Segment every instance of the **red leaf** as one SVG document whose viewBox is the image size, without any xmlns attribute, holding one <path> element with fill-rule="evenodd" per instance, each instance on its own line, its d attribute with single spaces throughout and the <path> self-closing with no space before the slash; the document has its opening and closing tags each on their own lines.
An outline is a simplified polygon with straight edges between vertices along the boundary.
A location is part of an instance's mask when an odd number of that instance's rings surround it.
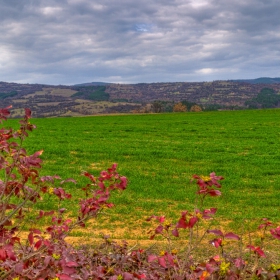
<svg viewBox="0 0 280 280">
<path fill-rule="evenodd" d="M 219 236 L 223 236 L 223 233 L 219 230 L 213 229 L 215 230 L 207 230 L 208 233 L 212 233 Z"/>
<path fill-rule="evenodd" d="M 157 258 L 157 256 L 155 255 L 149 255 L 148 258 L 148 262 L 152 262 L 156 260 Z"/>
<path fill-rule="evenodd" d="M 0 119 L 2 119 L 6 120 L 6 117 L 10 115 L 10 113 L 9 109 L 12 108 L 12 105 L 9 106 L 5 108 L 0 108 Z"/>
<path fill-rule="evenodd" d="M 222 242 L 222 239 L 220 238 L 216 239 L 215 239 L 211 241 L 210 240 L 210 244 L 211 244 L 217 248 L 220 246 L 221 246 Z"/>
<path fill-rule="evenodd" d="M 203 217 L 204 219 L 208 219 L 212 218 L 213 214 L 214 216 L 217 211 L 217 208 L 209 208 L 211 209 L 207 209 L 203 211 Z"/>
<path fill-rule="evenodd" d="M 32 245 L 34 241 L 33 232 L 30 232 L 28 236 L 29 244 Z"/>
<path fill-rule="evenodd" d="M 165 216 L 157 216 L 153 215 L 151 216 L 145 220 L 147 221 L 151 221 L 152 219 L 156 219 L 157 220 L 161 223 L 163 223 L 165 220 Z"/>
<path fill-rule="evenodd" d="M 230 232 L 226 234 L 225 233 L 224 237 L 230 239 L 236 240 L 240 240 L 240 237 L 237 235 L 231 232 Z"/>
<path fill-rule="evenodd" d="M 178 222 L 176 226 L 178 228 L 184 228 L 184 229 L 188 227 L 188 224 L 186 222 L 186 216 L 188 212 L 186 211 L 185 211 L 181 213 L 181 217 Z"/>
<path fill-rule="evenodd" d="M 260 247 L 256 247 L 252 245 L 248 245 L 247 248 L 251 249 L 253 252 L 257 254 L 261 257 L 265 257 L 265 253 L 263 251 Z"/>
<path fill-rule="evenodd" d="M 6 251 L 4 249 L 0 249 L 0 260 L 5 261 L 7 256 Z"/>
<path fill-rule="evenodd" d="M 259 247 L 258 246 L 255 250 L 257 254 L 261 257 L 265 257 L 265 254 L 263 250 Z"/>
<path fill-rule="evenodd" d="M 146 275 L 143 273 L 141 274 L 134 274 L 135 277 L 139 279 L 146 279 Z"/>
<path fill-rule="evenodd" d="M 41 150 L 36 152 L 32 155 L 35 157 L 39 157 L 38 156 L 42 155 L 43 151 L 44 150 Z"/>
<path fill-rule="evenodd" d="M 44 240 L 43 242 L 45 246 L 49 247 L 51 244 L 48 240 Z"/>
<path fill-rule="evenodd" d="M 32 232 L 37 234 L 41 234 L 41 231 L 38 229 L 30 229 L 30 233 L 32 230 Z"/>
<path fill-rule="evenodd" d="M 177 224 L 176 227 L 179 228 L 183 228 L 184 229 L 188 227 L 188 224 L 187 224 L 185 219 L 184 218 L 180 218 L 180 219 Z"/>
<path fill-rule="evenodd" d="M 241 269 L 242 268 L 246 265 L 246 263 L 243 259 L 239 258 L 238 257 L 235 261 L 234 259 L 234 264 L 237 268 Z"/>
<path fill-rule="evenodd" d="M 155 234 L 151 236 L 150 235 L 150 240 L 153 240 L 155 238 Z"/>
<path fill-rule="evenodd" d="M 23 263 L 19 263 L 15 265 L 14 270 L 17 274 L 21 274 L 23 270 Z M 14 279 L 16 279 L 15 277 Z"/>
<path fill-rule="evenodd" d="M 11 248 L 7 248 L 9 249 L 6 249 L 6 251 L 8 258 L 14 261 L 16 261 L 16 257 L 14 253 Z"/>
<path fill-rule="evenodd" d="M 134 279 L 133 274 L 126 272 L 124 272 L 123 275 L 123 279 L 126 280 L 133 280 Z"/>
<path fill-rule="evenodd" d="M 159 234 L 162 233 L 162 232 L 164 228 L 162 225 L 160 225 L 155 229 L 155 233 Z"/>
<path fill-rule="evenodd" d="M 102 182 L 98 182 L 97 184 L 101 190 L 105 190 L 105 184 Z"/>
<path fill-rule="evenodd" d="M 173 257 L 171 254 L 167 253 L 167 255 L 166 253 L 167 259 L 170 265 L 174 266 L 175 265 Z"/>
<path fill-rule="evenodd" d="M 159 257 L 158 260 L 159 264 L 163 267 L 166 268 L 167 266 L 166 267 L 166 262 L 164 257 Z"/>
<path fill-rule="evenodd" d="M 247 249 L 248 248 L 254 251 L 255 250 L 255 246 L 251 245 L 247 245 Z"/>
<path fill-rule="evenodd" d="M 220 176 L 216 176 L 215 172 L 211 172 L 213 173 L 210 173 L 210 176 L 212 180 L 224 180 L 224 177 Z"/>
<path fill-rule="evenodd" d="M 60 280 L 73 280 L 73 278 L 68 275 L 64 274 L 56 274 L 57 278 L 58 276 Z"/>
<path fill-rule="evenodd" d="M 206 266 L 206 271 L 211 274 L 212 273 L 216 270 L 215 269 L 211 264 L 207 263 Z"/>
<path fill-rule="evenodd" d="M 280 226 L 276 227 L 278 228 L 272 229 L 270 231 L 271 235 L 275 238 L 280 240 Z"/>
<path fill-rule="evenodd" d="M 212 189 L 210 190 L 208 190 L 207 193 L 211 196 L 221 196 L 221 191 Z"/>
<path fill-rule="evenodd" d="M 108 203 L 106 206 L 109 208 L 113 208 L 114 206 L 114 204 L 112 203 Z"/>
<path fill-rule="evenodd" d="M 43 217 L 44 216 L 44 212 L 41 210 L 40 209 L 39 214 L 36 218 L 37 219 L 39 219 Z"/>
<path fill-rule="evenodd" d="M 123 176 L 121 178 L 120 176 L 121 183 L 119 184 L 119 188 L 123 190 L 126 188 L 128 181 L 127 183 L 127 178 Z"/>
<path fill-rule="evenodd" d="M 70 261 L 71 262 L 67 262 L 66 265 L 68 267 L 75 267 L 79 266 L 76 262 Z"/>
<path fill-rule="evenodd" d="M 177 228 L 176 228 L 173 230 L 172 231 L 173 236 L 178 237 L 179 237 L 179 232 Z"/>
<path fill-rule="evenodd" d="M 30 118 L 31 116 L 31 110 L 29 108 L 25 108 L 25 114 L 26 118 Z"/>
<path fill-rule="evenodd" d="M 198 217 L 193 217 L 191 218 L 190 219 L 188 225 L 188 227 L 193 228 L 193 226 L 197 223 L 198 219 Z"/>
<path fill-rule="evenodd" d="M 258 228 L 260 229 L 268 227 L 273 225 L 274 224 L 267 219 L 268 218 L 263 218 L 262 220 L 266 222 L 262 224 L 260 224 Z"/>
<path fill-rule="evenodd" d="M 94 176 L 88 172 L 83 172 L 82 175 L 85 175 L 83 176 L 88 177 L 94 184 L 96 181 L 96 180 Z"/>
<path fill-rule="evenodd" d="M 35 244 L 34 246 L 37 250 L 38 249 L 40 248 L 42 244 L 42 240 L 38 240 Z"/>
</svg>

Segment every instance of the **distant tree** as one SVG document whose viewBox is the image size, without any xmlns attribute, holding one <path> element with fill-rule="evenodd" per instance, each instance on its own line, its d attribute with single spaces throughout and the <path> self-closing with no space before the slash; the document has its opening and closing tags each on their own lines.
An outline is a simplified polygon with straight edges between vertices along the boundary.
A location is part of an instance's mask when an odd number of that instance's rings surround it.
<svg viewBox="0 0 280 280">
<path fill-rule="evenodd" d="M 245 105 L 249 107 L 248 108 L 252 109 L 259 108 L 271 108 L 278 107 L 280 102 L 280 96 L 277 94 L 276 94 L 274 90 L 270 88 L 263 88 L 256 97 L 249 100 L 245 102 Z"/>
<path fill-rule="evenodd" d="M 18 92 L 16 91 L 12 91 L 8 93 L 0 93 L 0 99 L 12 98 L 18 94 Z"/>
<path fill-rule="evenodd" d="M 191 107 L 198 104 L 195 104 L 197 103 L 186 101 L 188 100 L 184 100 L 180 102 L 182 103 L 182 104 L 186 106 L 188 112 L 189 110 L 190 112 Z"/>
<path fill-rule="evenodd" d="M 76 88 L 78 91 L 70 97 L 75 97 L 80 99 L 86 99 L 96 101 L 108 101 L 110 97 L 109 93 L 105 92 L 106 88 L 105 86 L 86 86 L 82 87 L 78 87 Z"/>
<path fill-rule="evenodd" d="M 142 113 L 151 113 L 153 109 L 151 104 L 145 104 L 143 103 L 141 108 L 140 111 Z"/>
<path fill-rule="evenodd" d="M 187 110 L 187 109 L 186 105 L 184 105 L 180 102 L 178 103 L 176 103 L 173 107 L 173 112 L 186 112 Z"/>
<path fill-rule="evenodd" d="M 207 104 L 203 106 L 203 111 L 216 111 L 223 108 L 225 106 L 223 106 L 219 104 Z"/>
<path fill-rule="evenodd" d="M 193 105 L 190 110 L 192 112 L 201 112 L 202 110 L 202 108 L 198 105 Z"/>
<path fill-rule="evenodd" d="M 159 101 L 154 101 L 152 104 L 152 108 L 154 113 L 158 113 L 162 112 L 163 106 L 161 102 Z"/>
</svg>

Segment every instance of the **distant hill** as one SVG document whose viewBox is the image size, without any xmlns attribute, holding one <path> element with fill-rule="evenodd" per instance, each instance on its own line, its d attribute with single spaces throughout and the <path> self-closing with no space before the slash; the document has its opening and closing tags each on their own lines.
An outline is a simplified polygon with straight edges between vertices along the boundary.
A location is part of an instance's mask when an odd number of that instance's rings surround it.
<svg viewBox="0 0 280 280">
<path fill-rule="evenodd" d="M 229 80 L 227 81 L 234 82 L 242 83 L 257 84 L 275 84 L 280 83 L 280 77 L 271 78 L 269 77 L 259 77 L 261 78 L 251 79 L 243 79 Z M 74 87 L 79 86 L 104 86 L 112 84 L 114 84 L 115 83 L 99 82 L 88 82 L 90 83 L 75 84 Z"/>
<path fill-rule="evenodd" d="M 78 86 L 78 87 L 85 86 L 105 86 L 110 84 L 112 83 L 100 82 L 92 82 L 88 83 L 85 83 L 72 85 L 75 87 Z"/>
<path fill-rule="evenodd" d="M 230 81 L 237 82 L 241 82 L 253 84 L 275 84 L 280 83 L 280 78 L 274 78 L 264 77 L 260 77 L 262 78 L 252 79 L 244 79 L 236 80 L 232 80 Z"/>
<path fill-rule="evenodd" d="M 12 117 L 16 118 L 22 116 L 24 108 L 29 107 L 32 111 L 34 117 L 57 117 L 80 116 L 117 113 L 138 113 L 161 112 L 172 112 L 174 104 L 181 102 L 190 110 L 189 106 L 198 105 L 204 110 L 226 110 L 256 108 L 280 108 L 280 78 L 261 78 L 253 80 L 217 81 L 209 82 L 189 82 L 157 83 L 118 84 L 98 82 L 86 83 L 73 86 L 65 86 L 61 85 L 57 86 L 38 84 L 23 84 L 0 82 L 0 108 L 12 105 Z"/>
</svg>

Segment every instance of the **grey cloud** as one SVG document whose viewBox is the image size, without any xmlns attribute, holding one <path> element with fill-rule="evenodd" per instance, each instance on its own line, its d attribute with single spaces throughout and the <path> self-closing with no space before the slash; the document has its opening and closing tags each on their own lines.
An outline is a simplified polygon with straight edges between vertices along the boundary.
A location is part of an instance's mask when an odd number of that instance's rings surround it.
<svg viewBox="0 0 280 280">
<path fill-rule="evenodd" d="M 264 76 L 276 76 L 280 74 L 277 65 L 280 57 L 278 49 L 280 34 L 280 22 L 278 14 L 280 4 L 276 1 L 249 0 L 245 1 L 237 0 L 228 1 L 222 0 L 177 0 L 173 1 L 145 0 L 140 1 L 128 0 L 101 0 L 52 0 L 22 1 L 6 0 L 1 4 L 0 15 L 0 73 L 3 81 L 22 81 L 43 83 L 70 84 L 99 80 L 111 82 L 146 82 L 202 80 L 241 78 Z"/>
</svg>

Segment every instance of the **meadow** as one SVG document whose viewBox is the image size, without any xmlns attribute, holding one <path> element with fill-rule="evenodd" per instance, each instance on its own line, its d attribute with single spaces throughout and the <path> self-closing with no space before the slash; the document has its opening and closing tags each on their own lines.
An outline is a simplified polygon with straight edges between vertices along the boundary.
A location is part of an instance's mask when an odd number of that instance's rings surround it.
<svg viewBox="0 0 280 280">
<path fill-rule="evenodd" d="M 43 174 L 48 175 L 57 174 L 64 178 L 75 178 L 79 184 L 70 186 L 72 193 L 79 195 L 78 189 L 88 182 L 85 178 L 81 178 L 80 173 L 85 170 L 97 175 L 100 171 L 109 167 L 114 162 L 118 163 L 118 172 L 129 179 L 127 191 L 114 195 L 113 202 L 117 207 L 108 210 L 84 231 L 74 231 L 73 235 L 97 237 L 102 232 L 111 234 L 115 238 L 136 239 L 147 239 L 150 225 L 145 219 L 152 215 L 165 215 L 168 219 L 178 221 L 181 211 L 194 209 L 196 185 L 190 182 L 192 174 L 207 175 L 213 171 L 224 177 L 221 197 L 208 199 L 205 204 L 218 209 L 217 215 L 218 224 L 239 233 L 254 226 L 262 217 L 267 217 L 276 222 L 280 221 L 280 110 L 258 110 L 188 113 L 129 115 L 116 115 L 85 117 L 39 119 L 30 119 L 37 127 L 27 139 L 25 144 L 29 153 L 43 149 Z M 67 215 L 72 216 L 78 205 L 77 199 L 63 202 L 68 210 Z M 43 206 L 45 210 L 52 209 L 56 202 L 50 199 Z M 16 127 L 18 120 L 10 120 L 4 125 Z"/>
</svg>

